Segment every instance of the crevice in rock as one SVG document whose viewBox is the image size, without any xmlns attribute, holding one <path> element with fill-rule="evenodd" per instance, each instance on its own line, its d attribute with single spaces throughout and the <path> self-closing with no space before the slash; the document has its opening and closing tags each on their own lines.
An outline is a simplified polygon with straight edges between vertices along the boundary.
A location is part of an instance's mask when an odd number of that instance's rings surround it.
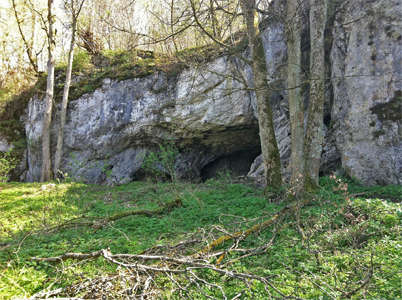
<svg viewBox="0 0 402 300">
<path fill-rule="evenodd" d="M 335 1 L 329 3 L 329 6 L 327 12 L 328 16 L 324 35 L 325 37 L 325 44 L 324 46 L 325 50 L 325 54 L 326 74 L 325 91 L 326 101 L 324 109 L 324 124 L 329 128 L 331 124 L 332 114 L 331 116 L 334 99 L 334 90 L 331 78 L 332 74 L 332 66 L 331 53 L 333 45 L 333 29 L 335 21 L 336 13 L 339 3 Z"/>
</svg>

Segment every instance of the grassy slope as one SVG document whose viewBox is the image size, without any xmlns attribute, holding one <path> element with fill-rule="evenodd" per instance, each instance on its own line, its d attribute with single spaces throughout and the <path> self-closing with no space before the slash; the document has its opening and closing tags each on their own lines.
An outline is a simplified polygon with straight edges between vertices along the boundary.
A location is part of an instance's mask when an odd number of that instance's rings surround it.
<svg viewBox="0 0 402 300">
<path fill-rule="evenodd" d="M 43 191 L 40 184 L 14 183 L 0 184 L 0 267 L 0 298 L 8 299 L 14 296 L 29 296 L 54 282 L 55 286 L 65 286 L 76 280 L 75 273 L 91 277 L 107 272 L 113 272 L 116 268 L 100 259 L 79 264 L 67 263 L 68 267 L 61 273 L 47 263 L 30 262 L 29 258 L 33 256 L 52 256 L 68 252 L 87 252 L 109 247 L 113 253 L 138 253 L 154 245 L 178 242 L 187 234 L 195 232 L 200 228 L 209 229 L 213 224 L 223 226 L 230 231 L 237 230 L 236 220 L 241 216 L 252 220 L 238 226 L 245 228 L 277 211 L 282 205 L 267 202 L 260 191 L 244 185 L 210 181 L 202 185 L 180 184 L 178 193 L 168 184 L 156 184 L 137 182 L 114 188 L 74 183 L 59 184 Z M 307 298 L 315 298 L 321 295 L 340 297 L 340 290 L 352 290 L 367 275 L 373 252 L 374 275 L 363 295 L 360 290 L 355 297 L 398 299 L 401 294 L 401 218 L 400 203 L 402 190 L 400 186 L 365 188 L 349 183 L 349 193 L 362 195 L 347 202 L 343 191 L 334 191 L 335 182 L 328 178 L 323 178 L 324 187 L 320 192 L 320 201 L 303 209 L 300 222 L 309 238 L 308 243 L 302 243 L 292 217 L 284 220 L 275 244 L 266 254 L 249 258 L 231 266 L 238 271 L 251 272 L 270 277 L 281 291 Z M 173 200 L 179 196 L 185 205 L 165 216 L 152 218 L 137 216 L 127 217 L 100 229 L 82 227 L 31 234 L 39 229 L 45 229 L 83 214 L 93 216 L 106 216 L 129 209 L 144 208 L 157 208 L 159 204 Z M 254 247 L 268 241 L 272 233 L 268 230 L 241 242 L 243 247 Z M 225 288 L 229 295 L 235 295 L 243 286 L 224 281 Z M 261 286 L 255 283 L 253 299 L 267 297 Z M 212 295 L 219 298 L 219 294 L 209 291 Z M 219 282 L 224 279 L 217 277 L 213 279 Z M 373 197 L 385 199 L 368 199 Z"/>
</svg>

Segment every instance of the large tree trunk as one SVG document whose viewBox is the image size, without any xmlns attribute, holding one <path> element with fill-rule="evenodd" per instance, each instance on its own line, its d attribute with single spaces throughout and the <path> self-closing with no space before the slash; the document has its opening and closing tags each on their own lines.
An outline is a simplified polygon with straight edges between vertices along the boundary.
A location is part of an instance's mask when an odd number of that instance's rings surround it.
<svg viewBox="0 0 402 300">
<path fill-rule="evenodd" d="M 53 53 L 55 46 L 54 32 L 53 27 L 54 21 L 54 17 L 52 14 L 52 10 L 53 0 L 48 0 L 48 14 L 47 18 L 48 22 L 48 58 L 47 69 L 48 73 L 47 80 L 47 85 L 45 101 L 45 106 L 43 122 L 42 135 L 42 160 L 41 181 L 47 181 L 51 179 L 51 166 L 50 143 L 50 129 L 52 113 L 53 94 L 54 84 L 54 60 Z"/>
<path fill-rule="evenodd" d="M 287 0 L 287 42 L 288 64 L 288 85 L 289 105 L 291 132 L 291 160 L 290 164 L 291 168 L 291 185 L 295 188 L 297 192 L 301 191 L 304 185 L 303 181 L 304 171 L 304 108 L 300 85 L 301 85 L 301 7 L 298 0 Z"/>
<path fill-rule="evenodd" d="M 72 35 L 71 39 L 69 52 L 68 57 L 68 62 L 66 74 L 66 77 L 63 94 L 62 105 L 60 115 L 60 122 L 58 130 L 58 136 L 55 156 L 54 171 L 54 175 L 57 176 L 60 169 L 60 165 L 63 152 L 64 129 L 66 121 L 67 108 L 68 102 L 69 90 L 71 83 L 72 66 L 73 62 L 73 56 L 75 44 L 75 39 L 77 23 L 77 19 L 74 15 L 74 10 L 72 9 L 73 18 L 72 23 Z"/>
<path fill-rule="evenodd" d="M 273 118 L 270 103 L 270 89 L 267 80 L 267 73 L 266 60 L 262 40 L 259 34 L 258 23 L 258 17 L 256 9 L 256 4 L 255 0 L 241 0 L 241 4 L 247 29 L 247 32 L 252 60 L 252 67 L 256 97 L 257 98 L 259 130 L 263 160 L 265 169 L 265 176 L 267 185 L 276 188 L 280 187 L 282 183 L 280 156 L 274 130 Z"/>
<path fill-rule="evenodd" d="M 306 139 L 305 143 L 306 159 L 305 174 L 306 188 L 310 189 L 318 186 L 320 162 L 322 151 L 322 146 L 324 137 L 323 130 L 323 119 L 325 91 L 325 58 L 324 35 L 327 18 L 327 13 L 328 5 L 327 0 L 310 0 L 310 38 L 311 42 L 310 77 L 310 98 Z"/>
</svg>

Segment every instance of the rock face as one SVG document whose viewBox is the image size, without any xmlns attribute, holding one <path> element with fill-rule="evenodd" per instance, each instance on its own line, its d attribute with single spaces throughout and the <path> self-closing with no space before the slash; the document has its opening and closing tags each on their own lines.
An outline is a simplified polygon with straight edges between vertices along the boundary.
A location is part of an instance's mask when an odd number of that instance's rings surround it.
<svg viewBox="0 0 402 300">
<path fill-rule="evenodd" d="M 7 151 L 11 150 L 12 146 L 8 143 L 6 138 L 0 135 L 0 152 L 9 152 Z"/>
<path fill-rule="evenodd" d="M 261 159 L 257 157 L 260 151 L 254 94 L 249 88 L 252 84 L 250 68 L 237 58 L 224 56 L 201 67 L 187 69 L 177 76 L 170 78 L 164 73 L 156 73 L 147 77 L 116 82 L 105 78 L 101 89 L 70 102 L 65 133 L 63 168 L 70 176 L 94 183 L 124 183 L 140 177 L 144 158 L 147 152 L 157 150 L 160 144 L 173 141 L 180 150 L 175 166 L 179 177 L 190 179 L 205 179 L 228 167 L 238 175 L 247 173 L 248 166 L 252 165 L 249 176 L 259 180 L 262 174 Z M 399 25 L 402 18 L 402 5 L 399 0 L 375 1 L 360 0 L 347 2 L 338 8 L 332 32 L 328 29 L 328 69 L 332 76 L 328 89 L 328 97 L 325 120 L 327 126 L 321 172 L 326 173 L 334 170 L 342 165 L 348 174 L 367 184 L 400 184 L 402 180 L 401 108 L 402 96 L 402 44 Z M 266 25 L 263 36 L 270 81 L 276 87 L 272 97 L 276 135 L 285 175 L 290 153 L 290 136 L 286 84 L 286 41 L 284 35 L 284 27 L 279 21 L 271 20 Z M 30 101 L 25 119 L 28 148 L 27 158 L 28 168 L 24 179 L 30 181 L 39 180 L 41 162 L 42 100 L 35 98 Z M 56 140 L 56 125 L 52 130 L 52 141 Z M 57 113 L 53 123 L 58 124 Z"/>
<path fill-rule="evenodd" d="M 334 104 L 332 110 L 332 124 L 335 131 L 336 144 L 341 154 L 343 167 L 348 174 L 367 184 L 402 184 L 402 44 L 401 22 L 402 18 L 402 2 L 398 0 L 383 0 L 377 1 L 355 0 L 348 2 L 336 19 L 333 34 L 334 40 L 331 56 L 334 93 Z"/>
<path fill-rule="evenodd" d="M 222 57 L 205 66 L 200 70 L 195 68 L 186 70 L 176 78 L 167 78 L 165 73 L 157 73 L 148 77 L 117 82 L 106 79 L 101 88 L 70 103 L 66 128 L 63 169 L 72 176 L 89 182 L 104 183 L 123 183 L 135 179 L 147 151 L 158 150 L 158 145 L 170 141 L 174 142 L 182 150 L 176 164 L 179 177 L 192 179 L 202 177 L 203 168 L 215 160 L 243 151 L 243 159 L 248 159 L 250 163 L 258 155 L 259 143 L 257 123 L 254 114 L 251 94 L 245 89 L 243 84 L 231 76 L 237 69 L 246 70 L 245 77 L 249 72 L 238 60 L 228 57 Z M 37 180 L 40 174 L 41 156 L 40 147 L 41 143 L 42 101 L 34 98 L 29 104 L 26 125 L 29 150 L 28 156 L 29 168 L 26 179 L 30 181 Z"/>
</svg>

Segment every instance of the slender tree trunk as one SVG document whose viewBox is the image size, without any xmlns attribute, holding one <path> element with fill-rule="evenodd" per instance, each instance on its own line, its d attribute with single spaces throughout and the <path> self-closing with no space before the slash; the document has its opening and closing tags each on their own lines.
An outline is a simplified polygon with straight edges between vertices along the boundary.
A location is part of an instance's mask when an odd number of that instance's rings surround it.
<svg viewBox="0 0 402 300">
<path fill-rule="evenodd" d="M 301 21 L 300 23 L 301 15 L 300 10 L 301 8 L 299 2 L 295 0 L 287 0 L 287 28 L 288 32 L 287 41 L 288 63 L 288 84 L 289 104 L 291 135 L 291 160 L 290 164 L 291 168 L 291 185 L 295 188 L 298 193 L 304 186 L 303 180 L 304 172 L 304 108 L 300 85 L 301 83 Z"/>
<path fill-rule="evenodd" d="M 63 96 L 61 109 L 60 116 L 60 122 L 58 130 L 58 136 L 55 156 L 54 171 L 54 175 L 57 176 L 60 168 L 61 159 L 63 155 L 63 151 L 64 129 L 66 121 L 67 108 L 68 104 L 69 91 L 71 83 L 72 66 L 73 62 L 73 58 L 75 43 L 75 39 L 77 23 L 75 16 L 73 16 L 72 25 L 72 35 L 71 39 L 69 52 L 68 57 L 68 63 L 67 67 L 65 83 L 63 92 Z"/>
<path fill-rule="evenodd" d="M 215 5 L 215 0 L 210 0 L 209 3 L 210 14 L 212 30 L 213 30 L 213 34 L 217 39 L 222 40 L 222 34 L 221 29 L 222 29 L 218 21 L 217 15 L 216 12 L 217 12 L 214 3 Z"/>
<path fill-rule="evenodd" d="M 270 104 L 270 90 L 267 81 L 267 73 L 266 60 L 261 37 L 259 36 L 258 19 L 255 0 L 241 0 L 241 4 L 247 29 L 247 33 L 249 41 L 249 47 L 251 52 L 252 62 L 252 68 L 258 108 L 258 114 L 259 130 L 263 160 L 265 169 L 265 176 L 267 185 L 276 188 L 280 187 L 282 183 L 280 156 L 274 130 L 272 111 Z"/>
<path fill-rule="evenodd" d="M 15 0 L 12 0 L 12 5 L 14 14 L 19 32 L 24 44 L 29 61 L 31 65 L 36 73 L 39 73 L 39 67 L 38 69 L 37 59 L 34 57 L 33 52 L 34 35 L 34 31 L 35 23 L 32 24 L 33 27 L 32 40 L 30 41 L 27 40 L 25 35 L 22 29 L 23 20 L 21 20 L 18 14 Z M 33 19 L 34 21 L 34 16 Z"/>
<path fill-rule="evenodd" d="M 305 145 L 306 155 L 305 177 L 306 183 L 306 189 L 311 189 L 318 186 L 320 162 L 321 158 L 323 141 L 324 137 L 323 130 L 323 121 L 325 90 L 325 41 L 324 36 L 327 17 L 327 13 L 328 5 L 327 0 L 310 0 L 310 38 L 311 42 L 310 77 L 310 98 L 307 129 Z"/>
<path fill-rule="evenodd" d="M 176 38 L 174 34 L 174 27 L 176 20 L 175 22 L 174 15 L 174 7 L 175 1 L 173 0 L 171 0 L 170 7 L 170 29 L 172 36 L 172 41 L 174 48 L 175 52 L 177 53 L 179 51 L 178 48 L 176 41 Z"/>
<path fill-rule="evenodd" d="M 48 0 L 48 17 L 47 15 L 48 23 L 48 58 L 47 69 L 48 73 L 47 80 L 47 85 L 45 101 L 45 106 L 43 122 L 42 135 L 42 160 L 41 181 L 47 181 L 51 179 L 51 166 L 50 143 L 50 129 L 52 113 L 53 94 L 54 84 L 54 59 L 53 54 L 55 46 L 55 41 L 53 27 L 54 21 L 54 17 L 52 14 L 52 10 L 53 0 Z"/>
</svg>

